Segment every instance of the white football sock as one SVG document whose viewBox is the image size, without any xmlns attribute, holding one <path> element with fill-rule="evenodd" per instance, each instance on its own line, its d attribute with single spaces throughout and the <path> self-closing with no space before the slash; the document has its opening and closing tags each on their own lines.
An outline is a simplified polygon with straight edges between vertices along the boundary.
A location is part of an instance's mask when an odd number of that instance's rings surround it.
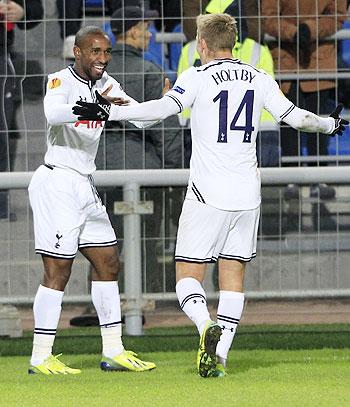
<svg viewBox="0 0 350 407">
<path fill-rule="evenodd" d="M 100 326 L 102 341 L 102 354 L 107 357 L 111 358 L 123 352 L 124 350 L 121 337 L 122 333 L 121 320 L 121 314 L 119 288 L 117 281 L 92 281 L 91 286 L 91 292 L 92 300 L 98 315 Z"/>
<path fill-rule="evenodd" d="M 217 346 L 216 353 L 221 363 L 225 365 L 228 353 L 235 335 L 238 324 L 242 314 L 244 303 L 244 293 L 231 291 L 220 291 L 219 302 L 217 314 L 217 321 L 223 331 Z"/>
<path fill-rule="evenodd" d="M 190 319 L 196 324 L 198 331 L 201 336 L 206 322 L 210 317 L 207 307 L 206 296 L 203 288 L 200 282 L 194 278 L 188 277 L 189 278 L 184 278 L 178 281 L 176 285 L 176 292 L 179 302 L 181 308 Z"/>
<path fill-rule="evenodd" d="M 56 290 L 40 285 L 36 294 L 33 306 L 34 320 L 35 328 L 34 326 L 33 348 L 30 362 L 32 366 L 35 366 L 43 363 L 46 358 L 52 354 L 52 349 L 61 312 L 61 306 L 64 293 L 65 292 Z"/>
</svg>

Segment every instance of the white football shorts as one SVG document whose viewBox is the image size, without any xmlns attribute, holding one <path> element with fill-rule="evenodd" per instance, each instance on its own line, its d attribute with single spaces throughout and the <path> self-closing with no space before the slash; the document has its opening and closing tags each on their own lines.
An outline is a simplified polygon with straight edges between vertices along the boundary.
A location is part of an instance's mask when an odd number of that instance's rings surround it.
<svg viewBox="0 0 350 407">
<path fill-rule="evenodd" d="M 85 176 L 75 171 L 42 164 L 35 172 L 29 186 L 29 199 L 33 211 L 35 243 L 35 251 L 39 254 L 60 258 L 74 258 L 79 248 L 90 247 L 103 247 L 117 244 L 116 236 L 111 224 L 105 208 L 101 201 L 93 184 L 91 176 Z"/>
<path fill-rule="evenodd" d="M 256 251 L 257 237 L 260 213 L 260 207 L 251 210 L 241 211 L 231 211 L 221 210 L 195 200 L 185 199 L 179 221 L 175 257 L 176 261 L 203 263 L 217 262 L 218 258 L 240 260 L 238 261 L 249 262 L 252 258 L 256 257 Z"/>
</svg>

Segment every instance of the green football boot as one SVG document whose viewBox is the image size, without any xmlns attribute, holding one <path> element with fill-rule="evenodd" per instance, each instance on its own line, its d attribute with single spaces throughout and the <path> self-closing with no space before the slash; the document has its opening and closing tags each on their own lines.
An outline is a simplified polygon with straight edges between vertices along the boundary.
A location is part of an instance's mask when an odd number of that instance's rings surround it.
<svg viewBox="0 0 350 407">
<path fill-rule="evenodd" d="M 100 368 L 104 371 L 132 371 L 139 372 L 151 370 L 157 367 L 153 362 L 147 362 L 140 360 L 142 359 L 137 358 L 137 354 L 131 351 L 124 350 L 122 353 L 112 358 L 102 357 L 100 364 Z"/>
<path fill-rule="evenodd" d="M 216 323 L 208 319 L 200 339 L 199 347 L 197 355 L 197 366 L 198 374 L 202 377 L 208 377 L 215 371 L 217 363 L 216 360 L 216 348 L 221 336 L 221 330 L 220 326 Z"/>
<path fill-rule="evenodd" d="M 221 363 L 217 363 L 215 370 L 210 371 L 207 377 L 212 377 L 221 378 L 226 376 L 227 374 L 225 368 Z"/>
<path fill-rule="evenodd" d="M 34 366 L 30 366 L 28 370 L 28 374 L 40 374 L 49 375 L 56 374 L 54 375 L 61 374 L 65 375 L 70 374 L 74 375 L 82 373 L 80 369 L 71 368 L 62 362 L 58 360 L 58 357 L 62 355 L 60 354 L 56 356 L 50 355 L 42 364 Z"/>
</svg>

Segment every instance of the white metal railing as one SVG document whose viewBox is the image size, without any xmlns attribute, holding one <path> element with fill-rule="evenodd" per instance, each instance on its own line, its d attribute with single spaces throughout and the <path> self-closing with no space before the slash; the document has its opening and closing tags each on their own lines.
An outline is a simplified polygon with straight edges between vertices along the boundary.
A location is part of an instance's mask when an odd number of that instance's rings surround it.
<svg viewBox="0 0 350 407">
<path fill-rule="evenodd" d="M 187 185 L 189 174 L 189 169 L 168 169 L 166 170 L 157 169 L 153 170 L 99 170 L 94 173 L 94 178 L 96 186 L 100 187 L 123 186 L 131 183 L 135 183 L 142 186 L 183 186 Z M 293 167 L 283 168 L 260 168 L 262 184 L 271 185 L 283 185 L 291 183 L 298 184 L 322 183 L 343 184 L 350 183 L 350 166 L 339 166 L 335 167 L 309 167 L 297 168 Z M 28 187 L 33 172 L 0 172 L 0 189 L 24 189 Z"/>
<path fill-rule="evenodd" d="M 314 163 L 327 162 L 331 163 L 344 162 L 349 162 L 350 160 L 350 155 L 329 155 L 325 156 L 285 156 L 281 157 L 281 162 L 284 163 Z"/>
<path fill-rule="evenodd" d="M 141 273 L 141 247 L 140 240 L 141 236 L 140 223 L 141 212 L 137 209 L 139 206 L 140 186 L 186 186 L 189 175 L 189 170 L 183 169 L 175 169 L 173 170 L 123 170 L 97 171 L 94 175 L 96 186 L 102 187 L 123 186 L 124 194 L 124 201 L 129 204 L 129 210 L 124 213 L 124 251 L 125 295 L 126 305 L 125 309 L 126 325 L 126 333 L 139 336 L 142 332 L 142 300 L 146 298 L 156 298 L 160 299 L 175 298 L 174 294 L 142 294 Z M 316 183 L 350 184 L 350 166 L 341 166 L 337 167 L 279 168 L 261 168 L 262 184 L 271 185 L 283 185 L 291 183 L 302 185 Z M 335 290 L 304 290 L 253 292 L 247 294 L 249 298 L 278 298 L 326 296 L 350 296 L 350 289 Z M 11 173 L 0 173 L 0 189 L 23 189 L 28 187 L 32 173 L 22 172 L 13 172 Z M 20 303 L 21 298 L 12 295 L 11 302 Z M 83 296 L 77 296 L 75 300 L 88 300 Z"/>
</svg>

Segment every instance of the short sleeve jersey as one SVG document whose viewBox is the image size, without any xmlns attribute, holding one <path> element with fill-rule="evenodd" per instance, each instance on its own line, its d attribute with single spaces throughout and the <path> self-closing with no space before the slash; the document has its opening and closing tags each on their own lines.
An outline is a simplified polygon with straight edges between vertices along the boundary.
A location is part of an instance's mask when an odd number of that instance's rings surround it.
<svg viewBox="0 0 350 407">
<path fill-rule="evenodd" d="M 165 94 L 176 102 L 180 112 L 187 107 L 191 107 L 191 119 L 192 153 L 190 165 L 190 176 L 186 198 L 194 199 L 223 210 L 249 210 L 260 206 L 260 174 L 257 167 L 256 140 L 261 113 L 264 108 L 270 112 L 279 123 L 295 106 L 282 93 L 274 79 L 266 73 L 236 59 L 217 59 L 200 67 L 191 67 L 180 75 L 173 88 Z"/>
<path fill-rule="evenodd" d="M 47 151 L 45 157 L 45 162 L 54 165 L 65 168 L 71 168 L 83 174 L 89 174 L 95 171 L 95 158 L 97 153 L 99 141 L 105 122 L 99 121 L 78 120 L 73 123 L 66 123 L 55 125 L 49 125 L 47 131 Z M 95 97 L 95 91 L 103 92 L 110 84 L 114 85 L 108 95 L 122 97 L 126 99 L 130 99 L 121 88 L 120 84 L 105 72 L 100 80 L 93 82 L 84 79 L 77 74 L 71 65 L 58 72 L 49 75 L 46 94 L 44 100 L 45 113 L 50 109 L 54 109 L 58 105 L 75 105 L 76 101 L 83 100 L 89 102 L 96 102 Z"/>
</svg>

